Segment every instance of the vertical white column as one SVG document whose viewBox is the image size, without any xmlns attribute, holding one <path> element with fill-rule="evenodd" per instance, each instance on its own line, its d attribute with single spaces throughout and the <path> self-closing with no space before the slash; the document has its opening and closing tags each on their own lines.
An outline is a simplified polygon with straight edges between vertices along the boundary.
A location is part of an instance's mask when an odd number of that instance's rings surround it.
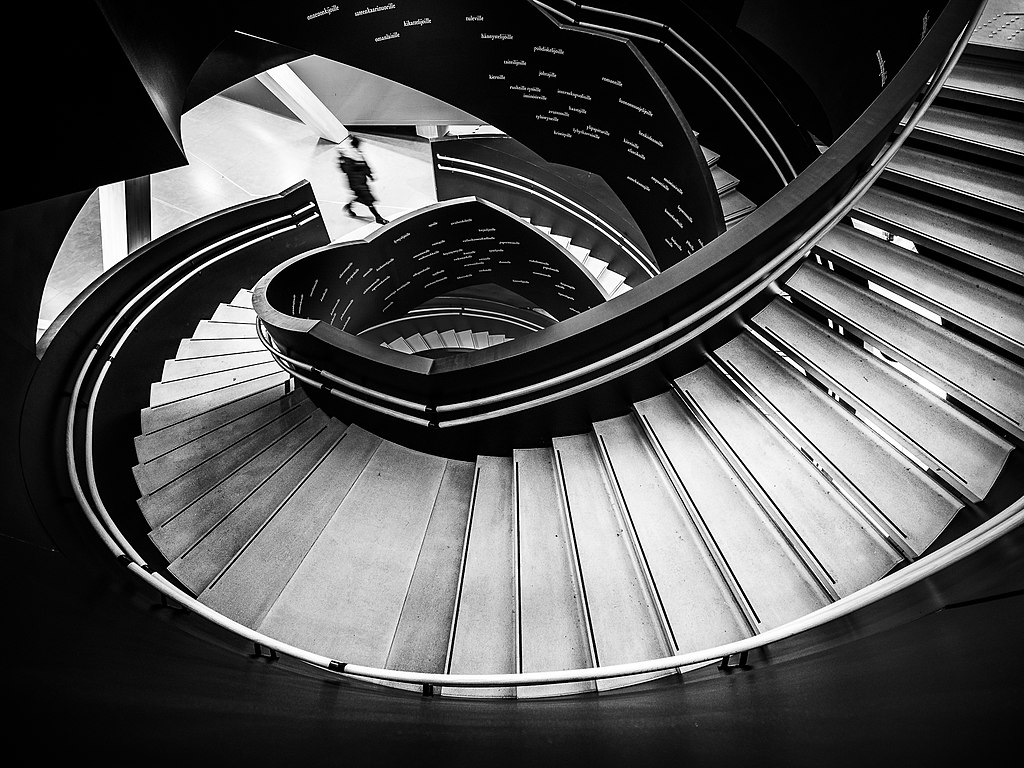
<svg viewBox="0 0 1024 768">
<path fill-rule="evenodd" d="M 447 125 L 416 125 L 416 134 L 422 137 L 429 138 L 438 138 L 446 132 L 448 127 Z"/>
<path fill-rule="evenodd" d="M 99 187 L 102 259 L 104 272 L 109 269 L 135 250 L 150 241 L 152 236 L 151 215 L 151 178 L 147 175 Z"/>
<path fill-rule="evenodd" d="M 117 182 L 99 187 L 102 258 L 103 271 L 106 271 L 124 259 L 128 255 L 126 212 L 126 195 L 124 182 Z"/>
<path fill-rule="evenodd" d="M 347 137 L 348 131 L 335 115 L 330 111 L 286 63 L 259 74 L 255 77 L 305 124 L 320 136 L 329 141 L 339 143 Z"/>
</svg>

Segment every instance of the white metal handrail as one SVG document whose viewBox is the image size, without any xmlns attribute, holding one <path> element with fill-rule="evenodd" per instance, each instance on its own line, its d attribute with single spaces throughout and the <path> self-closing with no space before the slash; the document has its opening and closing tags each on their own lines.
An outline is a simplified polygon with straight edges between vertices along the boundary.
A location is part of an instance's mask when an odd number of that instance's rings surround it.
<svg viewBox="0 0 1024 768">
<path fill-rule="evenodd" d="M 98 393 L 113 356 L 106 359 L 88 397 L 84 443 L 88 491 L 81 485 L 75 439 L 76 417 L 86 380 L 100 354 L 94 347 L 78 371 L 69 407 L 66 435 L 67 462 L 73 490 L 90 523 L 113 554 L 119 558 L 127 558 L 130 570 L 164 595 L 215 624 L 253 642 L 331 672 L 367 679 L 432 687 L 468 687 L 479 688 L 541 685 L 591 681 L 691 668 L 752 651 L 842 618 L 933 576 L 989 546 L 1024 524 L 1024 496 L 957 540 L 858 591 L 791 622 L 745 639 L 693 652 L 637 662 L 582 669 L 528 673 L 488 674 L 433 674 L 384 669 L 340 661 L 309 652 L 250 629 L 210 609 L 157 573 L 142 559 L 117 529 L 100 496 L 93 472 L 94 414 Z M 813 230 L 834 224 L 870 184 L 899 146 L 896 140 L 874 161 L 872 181 L 861 181 Z M 937 94 L 937 89 L 962 51 L 977 20 L 976 16 L 905 128 L 902 135 L 908 135 Z M 801 256 L 809 246 L 805 243 L 823 234 L 818 232 L 785 251 Z M 169 294 L 165 292 L 142 311 L 147 314 Z M 132 323 L 115 345 L 118 350 L 137 323 Z M 105 340 L 113 330 L 114 320 L 100 337 Z"/>
</svg>

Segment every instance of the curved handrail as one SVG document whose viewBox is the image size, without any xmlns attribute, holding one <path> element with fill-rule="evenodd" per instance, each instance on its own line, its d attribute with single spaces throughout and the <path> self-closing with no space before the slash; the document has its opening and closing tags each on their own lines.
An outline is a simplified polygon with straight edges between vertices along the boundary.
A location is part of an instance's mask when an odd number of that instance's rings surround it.
<svg viewBox="0 0 1024 768">
<path fill-rule="evenodd" d="M 691 62 L 668 42 L 660 38 L 643 35 L 620 28 L 594 24 L 576 19 L 538 0 L 531 0 L 535 4 L 577 26 L 650 41 L 662 45 L 712 90 L 761 150 L 784 185 L 796 177 L 797 173 L 784 150 L 758 114 L 739 90 L 712 62 L 669 25 L 644 17 L 612 11 L 589 5 L 585 6 L 570 0 L 564 1 L 579 8 L 609 16 L 628 19 L 653 26 L 666 31 L 717 76 L 719 80 L 750 115 L 760 129 L 761 135 L 740 114 L 731 100 Z M 777 157 L 765 146 L 765 142 L 771 144 L 777 153 Z M 779 158 L 785 168 L 780 167 Z"/>
<path fill-rule="evenodd" d="M 219 626 L 254 643 L 328 671 L 365 679 L 431 687 L 462 687 L 485 688 L 573 683 L 662 672 L 700 666 L 738 654 L 756 650 L 842 618 L 917 584 L 976 553 L 1024 524 L 1024 496 L 1018 499 L 1004 510 L 959 539 L 854 593 L 788 623 L 741 640 L 696 651 L 637 662 L 578 669 L 542 672 L 493 674 L 434 674 L 371 667 L 337 660 L 299 648 L 240 624 L 206 606 L 153 570 L 130 546 L 116 529 L 94 484 L 90 482 L 88 495 L 80 483 L 74 436 L 74 420 L 84 383 L 97 356 L 95 350 L 82 365 L 73 392 L 68 422 L 67 457 L 74 493 L 92 525 L 114 556 L 123 559 L 131 572 L 180 605 Z M 93 437 L 91 426 L 95 402 L 95 391 L 89 397 L 85 443 L 87 472 L 91 468 Z"/>
<path fill-rule="evenodd" d="M 854 126 L 793 182 L 736 227 L 665 272 L 612 301 L 561 323 L 557 334 L 542 332 L 479 352 L 468 360 L 447 358 L 432 359 L 422 372 L 423 384 L 403 392 L 403 397 L 439 413 L 438 426 L 454 426 L 496 418 L 574 396 L 648 365 L 696 341 L 699 336 L 734 313 L 797 262 L 825 231 L 844 216 L 882 171 L 885 163 L 899 149 L 910 130 L 879 135 L 882 130 L 893 129 L 912 101 L 918 100 L 912 119 L 915 125 L 935 97 L 969 39 L 961 16 L 943 14 L 921 44 L 928 68 L 915 54 Z M 377 359 L 366 377 L 375 398 L 387 398 L 386 387 L 395 383 L 388 370 L 398 363 Z M 789 226 L 807 209 L 822 210 L 818 198 L 835 189 L 841 199 L 816 216 L 814 225 L 787 234 Z M 535 371 L 534 379 L 512 389 L 504 388 L 505 370 L 514 370 L 521 382 L 522 371 Z M 767 256 L 766 252 L 783 232 L 786 245 Z M 690 311 L 678 310 L 678 294 L 690 297 Z M 444 387 L 427 384 L 432 376 L 444 377 Z M 969 3 L 951 1 L 959 14 Z M 879 154 L 878 144 L 888 139 L 890 145 Z M 693 293 L 709 296 L 703 301 L 692 300 Z M 932 62 L 941 55 L 945 58 L 938 68 Z M 481 394 L 468 398 L 459 395 L 464 392 Z M 680 318 L 666 324 L 664 316 Z M 943 34 L 928 42 L 937 29 Z M 639 339 L 621 345 L 616 340 Z M 450 392 L 446 399 L 435 392 Z M 869 166 L 864 173 L 857 163 Z"/>
<path fill-rule="evenodd" d="M 345 662 L 314 654 L 241 625 L 207 607 L 151 569 L 115 527 L 92 477 L 94 436 L 93 425 L 97 395 L 113 358 L 104 358 L 88 396 L 84 442 L 88 491 L 81 483 L 78 463 L 76 417 L 87 383 L 101 354 L 97 346 L 87 355 L 76 376 L 68 414 L 66 437 L 67 462 L 74 493 L 90 522 L 112 554 L 125 562 L 130 571 L 166 596 L 213 623 L 255 643 L 332 672 L 367 679 L 427 686 L 489 688 L 567 683 L 662 672 L 701 665 L 769 645 L 849 615 L 923 581 L 980 551 L 1024 524 L 1024 497 L 1017 499 L 1004 510 L 959 539 L 852 594 L 789 623 L 745 639 L 697 651 L 638 662 L 583 669 L 532 673 L 486 674 L 434 674 L 382 669 Z M 121 331 L 114 348 L 118 349 L 135 325 Z M 164 292 L 141 311 L 148 312 L 167 296 Z M 112 320 L 101 336 L 107 341 L 115 330 Z M 950 58 L 954 62 L 966 41 L 966 36 Z M 889 156 L 883 152 L 878 161 Z"/>
<path fill-rule="evenodd" d="M 1024 524 L 1024 497 L 1019 498 L 1008 507 L 961 538 L 854 593 L 788 623 L 744 639 L 696 651 L 636 662 L 579 669 L 525 673 L 485 674 L 437 674 L 385 669 L 345 662 L 301 649 L 245 626 L 213 610 L 159 574 L 132 547 L 114 523 L 103 502 L 93 474 L 93 425 L 97 396 L 113 358 L 104 356 L 98 376 L 94 379 L 86 406 L 85 453 L 85 471 L 89 480 L 87 489 L 81 484 L 76 437 L 76 416 L 85 387 L 100 356 L 98 348 L 92 349 L 77 373 L 69 407 L 66 434 L 66 455 L 73 492 L 90 523 L 108 549 L 136 575 L 166 597 L 215 624 L 251 642 L 328 671 L 365 679 L 432 687 L 462 687 L 485 688 L 573 683 L 662 672 L 701 666 L 738 654 L 756 650 L 844 617 L 918 583 L 967 558 Z M 166 297 L 164 293 L 141 311 L 149 312 Z M 115 343 L 118 347 L 132 330 L 126 329 Z"/>
</svg>

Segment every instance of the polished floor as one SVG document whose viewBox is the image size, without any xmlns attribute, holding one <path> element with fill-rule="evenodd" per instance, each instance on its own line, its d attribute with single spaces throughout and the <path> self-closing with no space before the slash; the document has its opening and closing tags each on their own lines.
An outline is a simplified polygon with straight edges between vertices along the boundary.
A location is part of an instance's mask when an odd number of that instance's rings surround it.
<svg viewBox="0 0 1024 768">
<path fill-rule="evenodd" d="M 182 119 L 182 135 L 188 165 L 152 175 L 152 235 L 154 239 L 178 227 L 224 208 L 278 192 L 305 178 L 312 185 L 332 241 L 360 238 L 379 227 L 360 205 L 355 210 L 366 218 L 351 218 L 341 208 L 350 197 L 344 177 L 335 165 L 336 145 L 320 138 L 305 124 L 224 96 L 216 96 L 188 112 Z M 387 220 L 437 201 L 427 140 L 364 133 L 351 131 L 365 139 L 363 149 L 377 177 L 372 186 L 378 200 L 378 209 Z M 40 308 L 37 336 L 41 335 L 66 306 L 104 270 L 98 190 L 90 196 L 61 247 L 47 281 Z"/>
</svg>

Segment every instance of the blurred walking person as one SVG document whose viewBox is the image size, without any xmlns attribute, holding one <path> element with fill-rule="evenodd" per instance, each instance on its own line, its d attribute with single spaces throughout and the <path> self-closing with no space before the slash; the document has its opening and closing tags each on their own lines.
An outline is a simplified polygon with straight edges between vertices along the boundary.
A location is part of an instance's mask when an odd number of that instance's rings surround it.
<svg viewBox="0 0 1024 768">
<path fill-rule="evenodd" d="M 374 180 L 374 175 L 360 148 L 362 142 L 357 136 L 351 135 L 339 147 L 338 166 L 345 175 L 354 198 L 344 206 L 345 211 L 352 217 L 358 218 L 352 207 L 355 203 L 363 204 L 370 211 L 378 224 L 388 224 L 387 220 L 383 218 L 374 206 L 376 200 L 367 182 Z"/>
</svg>

